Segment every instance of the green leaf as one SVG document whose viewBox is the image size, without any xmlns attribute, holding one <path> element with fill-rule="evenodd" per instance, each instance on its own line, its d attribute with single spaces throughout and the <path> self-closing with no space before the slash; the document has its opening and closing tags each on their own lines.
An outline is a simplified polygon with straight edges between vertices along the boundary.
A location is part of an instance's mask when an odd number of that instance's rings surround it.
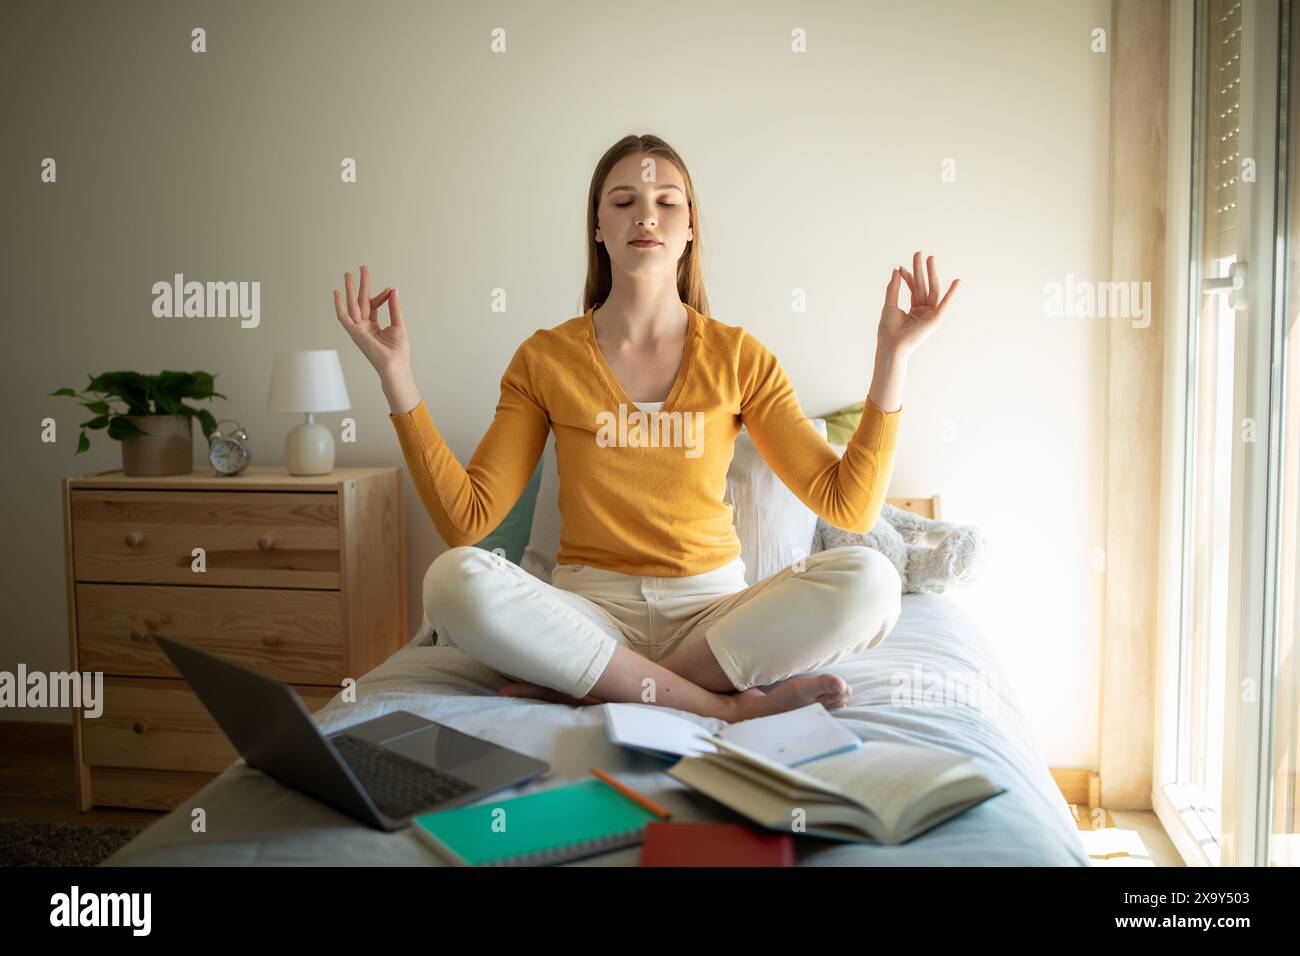
<svg viewBox="0 0 1300 956">
<path fill-rule="evenodd" d="M 195 377 L 193 373 L 164 370 L 160 375 L 158 381 L 158 391 L 176 400 L 190 396 L 193 392 Z"/>
<path fill-rule="evenodd" d="M 108 426 L 108 436 L 119 440 L 127 438 L 150 434 L 138 427 L 125 416 L 118 415 L 111 419 Z"/>
<path fill-rule="evenodd" d="M 198 398 L 209 398 L 213 395 L 214 385 L 214 376 L 208 373 L 199 371 L 195 375 L 195 379 L 194 388 L 189 397 Z"/>
<path fill-rule="evenodd" d="M 196 413 L 202 425 L 204 436 L 209 437 L 216 429 L 216 421 L 214 416 L 207 409 L 199 409 Z"/>
<path fill-rule="evenodd" d="M 155 394 L 155 400 L 161 411 L 171 415 L 180 414 L 180 400 L 161 393 Z"/>
<path fill-rule="evenodd" d="M 104 373 L 91 379 L 88 390 L 97 392 L 114 393 L 124 390 L 134 391 L 142 394 L 146 392 L 148 387 L 148 378 L 140 373 L 125 371 L 114 371 Z"/>
<path fill-rule="evenodd" d="M 74 454 L 79 454 L 88 450 L 90 446 L 89 440 L 85 433 L 80 432 L 78 446 Z"/>
<path fill-rule="evenodd" d="M 156 377 L 157 383 L 154 394 L 162 394 L 173 400 L 188 398 L 199 399 L 209 399 L 216 395 L 224 399 L 226 396 L 213 392 L 214 376 L 210 373 L 202 371 L 189 372 L 173 370 L 164 370 Z M 160 400 L 159 405 L 163 407 Z"/>
<path fill-rule="evenodd" d="M 76 391 L 70 388 L 61 388 L 49 394 L 52 396 L 67 396 L 76 397 Z"/>
<path fill-rule="evenodd" d="M 113 371 L 92 378 L 87 390 L 104 394 L 122 399 L 128 405 L 128 414 L 139 415 L 149 415 L 152 410 L 149 406 L 149 394 L 151 386 L 147 377 L 139 373 L 126 371 Z"/>
<path fill-rule="evenodd" d="M 109 421 L 109 416 L 105 414 L 92 419 L 82 423 L 78 426 L 84 428 L 99 429 L 105 427 Z"/>
<path fill-rule="evenodd" d="M 109 404 L 105 401 L 100 400 L 91 402 L 80 402 L 82 406 L 95 413 L 101 415 L 109 414 L 111 410 Z"/>
</svg>

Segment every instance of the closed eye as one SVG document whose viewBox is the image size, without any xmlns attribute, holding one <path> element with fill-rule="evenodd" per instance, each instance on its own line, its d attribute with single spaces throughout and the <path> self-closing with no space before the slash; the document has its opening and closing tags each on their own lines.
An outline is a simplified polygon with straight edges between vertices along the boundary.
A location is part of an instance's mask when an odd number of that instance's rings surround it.
<svg viewBox="0 0 1300 956">
<path fill-rule="evenodd" d="M 621 208 L 626 207 L 632 204 L 630 201 L 625 203 L 615 203 L 614 205 Z M 660 204 L 668 206 L 675 206 L 680 204 L 669 202 L 661 202 Z"/>
</svg>

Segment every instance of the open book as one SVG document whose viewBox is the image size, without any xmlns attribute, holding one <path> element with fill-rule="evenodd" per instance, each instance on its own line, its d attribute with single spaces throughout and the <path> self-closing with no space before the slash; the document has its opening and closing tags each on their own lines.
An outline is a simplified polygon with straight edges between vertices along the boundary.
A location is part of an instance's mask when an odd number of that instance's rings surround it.
<svg viewBox="0 0 1300 956">
<path fill-rule="evenodd" d="M 791 711 L 728 724 L 717 731 L 717 737 L 787 766 L 795 766 L 814 759 L 857 748 L 862 743 L 856 734 L 835 718 L 818 702 Z M 698 724 L 673 714 L 663 707 L 641 704 L 605 703 L 603 713 L 611 742 L 669 759 L 712 752 L 707 732 Z"/>
<path fill-rule="evenodd" d="M 1002 792 L 961 754 L 897 743 L 869 741 L 852 751 L 821 758 L 794 769 L 701 730 L 699 734 L 715 748 L 715 752 L 683 757 L 667 771 L 671 776 L 768 829 L 856 842 L 901 843 Z"/>
</svg>

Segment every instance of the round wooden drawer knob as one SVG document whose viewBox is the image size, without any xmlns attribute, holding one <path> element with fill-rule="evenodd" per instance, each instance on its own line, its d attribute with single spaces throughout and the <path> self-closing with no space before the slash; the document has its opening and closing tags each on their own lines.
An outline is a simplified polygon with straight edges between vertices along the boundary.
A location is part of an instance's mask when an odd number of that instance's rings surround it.
<svg viewBox="0 0 1300 956">
<path fill-rule="evenodd" d="M 137 627 L 132 629 L 130 633 L 131 639 L 137 642 L 144 642 L 148 640 L 150 636 L 150 631 L 144 627 Z"/>
<path fill-rule="evenodd" d="M 264 646 L 271 647 L 277 646 L 280 642 L 280 638 L 274 634 L 266 634 L 263 638 Z"/>
<path fill-rule="evenodd" d="M 148 728 L 148 722 L 141 720 L 136 720 L 133 725 L 133 731 L 137 734 L 143 735 Z"/>
<path fill-rule="evenodd" d="M 257 540 L 258 547 L 263 550 L 270 550 L 273 545 L 273 541 L 270 535 L 262 535 Z"/>
<path fill-rule="evenodd" d="M 138 547 L 143 541 L 143 534 L 137 531 L 132 531 L 127 534 L 125 539 L 126 543 L 129 547 Z"/>
</svg>

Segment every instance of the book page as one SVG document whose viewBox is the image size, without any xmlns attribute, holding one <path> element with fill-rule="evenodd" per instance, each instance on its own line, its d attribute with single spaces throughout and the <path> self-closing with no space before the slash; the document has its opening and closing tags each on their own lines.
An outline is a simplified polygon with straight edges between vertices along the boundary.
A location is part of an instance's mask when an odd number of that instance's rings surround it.
<svg viewBox="0 0 1300 956">
<path fill-rule="evenodd" d="M 827 782 L 873 811 L 894 834 L 908 808 L 930 789 L 936 779 L 951 769 L 970 760 L 967 756 L 951 752 L 871 740 L 853 752 L 831 756 L 805 765 L 804 772 Z"/>
<path fill-rule="evenodd" d="M 788 784 L 816 793 L 823 793 L 856 803 L 856 798 L 845 792 L 835 784 L 774 761 L 762 755 L 718 737 L 713 737 L 712 742 L 718 752 L 727 758 L 729 762 L 742 762 L 747 763 Z M 841 756 L 852 756 L 860 751 L 855 751 Z M 811 766 L 821 761 L 814 761 L 807 766 Z"/>
<path fill-rule="evenodd" d="M 800 806 L 763 785 L 755 785 L 746 777 L 737 778 L 738 762 L 713 762 L 718 758 L 700 757 L 687 757 L 668 769 L 668 774 L 752 820 L 762 826 L 785 832 L 792 832 L 793 813 Z M 882 839 L 879 825 L 868 812 L 852 804 L 838 803 L 810 803 L 802 806 L 806 812 L 809 833 L 819 829 L 826 836 L 845 840 Z"/>
<path fill-rule="evenodd" d="M 821 703 L 813 703 L 794 710 L 738 722 L 727 726 L 717 732 L 717 736 L 787 766 L 793 766 L 825 756 L 857 748 L 861 742 L 857 735 L 840 721 L 836 720 Z"/>
<path fill-rule="evenodd" d="M 730 772 L 752 781 L 757 785 L 778 794 L 788 800 L 803 803 L 837 803 L 843 801 L 820 790 L 807 789 L 776 777 L 750 764 L 735 759 L 729 755 L 714 753 L 701 755 L 697 758 L 721 766 Z"/>
<path fill-rule="evenodd" d="M 647 749 L 678 756 L 712 753 L 716 750 L 709 741 L 710 731 L 702 726 L 668 712 L 665 708 L 653 705 L 618 703 L 605 703 L 602 708 L 610 741 L 624 746 Z"/>
<path fill-rule="evenodd" d="M 972 768 L 967 768 L 967 774 L 955 781 L 949 781 L 947 785 L 937 792 L 930 794 L 908 810 L 904 817 L 900 839 L 907 839 L 927 829 L 936 822 L 941 821 L 1004 791 Z"/>
</svg>

